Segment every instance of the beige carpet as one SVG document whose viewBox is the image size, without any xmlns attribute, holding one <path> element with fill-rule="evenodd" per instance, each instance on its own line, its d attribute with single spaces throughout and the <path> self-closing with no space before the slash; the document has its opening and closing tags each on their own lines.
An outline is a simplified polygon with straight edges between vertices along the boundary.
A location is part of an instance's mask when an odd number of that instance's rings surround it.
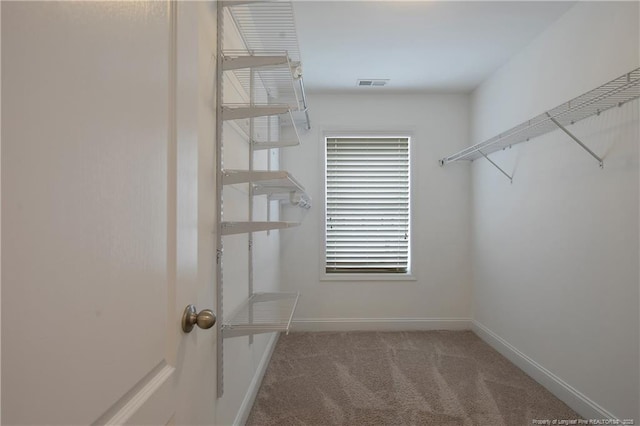
<svg viewBox="0 0 640 426">
<path fill-rule="evenodd" d="M 291 333 L 280 337 L 246 425 L 386 425 L 531 425 L 534 419 L 578 419 L 577 414 L 519 369 L 469 331 L 430 331 L 422 332 Z"/>
</svg>

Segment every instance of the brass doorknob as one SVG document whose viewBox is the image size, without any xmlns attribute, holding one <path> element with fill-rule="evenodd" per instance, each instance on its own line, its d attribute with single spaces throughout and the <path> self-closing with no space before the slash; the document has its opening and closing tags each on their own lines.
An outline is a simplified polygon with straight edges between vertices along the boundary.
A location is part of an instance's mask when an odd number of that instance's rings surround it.
<svg viewBox="0 0 640 426">
<path fill-rule="evenodd" d="M 211 310 L 207 309 L 200 311 L 198 314 L 194 305 L 188 305 L 185 309 L 182 318 L 182 329 L 186 334 L 192 331 L 195 325 L 202 329 L 208 329 L 215 325 L 216 321 L 216 316 Z"/>
</svg>

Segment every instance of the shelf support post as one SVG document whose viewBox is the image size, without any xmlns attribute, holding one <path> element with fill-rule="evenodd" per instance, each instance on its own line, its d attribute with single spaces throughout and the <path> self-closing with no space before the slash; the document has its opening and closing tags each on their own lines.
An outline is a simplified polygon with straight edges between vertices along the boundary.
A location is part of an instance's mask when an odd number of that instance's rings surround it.
<svg viewBox="0 0 640 426">
<path fill-rule="evenodd" d="M 223 37 L 224 15 L 222 2 L 216 2 L 216 64 L 215 123 L 216 127 L 215 136 L 216 185 L 216 198 L 217 202 L 216 215 L 216 279 L 215 283 L 217 324 L 216 345 L 216 376 L 217 380 L 216 393 L 217 400 L 222 398 L 224 391 L 223 344 L 222 327 L 224 323 L 223 300 L 223 273 L 222 256 L 223 250 L 222 231 L 223 205 L 222 201 L 223 191 L 223 166 L 222 123 L 224 118 L 222 89 L 223 75 Z"/>
<path fill-rule="evenodd" d="M 252 295 L 254 291 L 253 246 L 253 233 L 249 231 L 248 236 L 248 294 Z M 254 190 L 254 186 L 253 182 L 250 182 L 248 192 L 248 218 L 249 222 L 253 222 Z M 249 73 L 249 93 L 250 107 L 254 108 L 254 91 L 255 89 L 254 85 L 255 73 L 254 68 L 250 68 Z M 254 155 L 253 144 L 249 143 L 249 156 L 248 160 L 250 173 L 254 171 Z M 249 140 L 253 140 L 254 136 L 254 119 L 251 117 L 249 128 Z M 253 323 L 253 310 L 251 306 L 248 312 L 249 322 Z M 253 335 L 249 335 L 249 345 L 252 345 L 254 341 Z"/>
<path fill-rule="evenodd" d="M 510 180 L 511 184 L 513 181 L 513 177 L 508 174 L 500 167 L 486 155 L 480 150 L 477 151 L 488 161 L 495 167 Z"/>
<path fill-rule="evenodd" d="M 546 114 L 553 123 L 565 133 L 570 137 L 599 162 L 600 169 L 604 167 L 603 159 L 597 155 L 582 142 L 568 130 L 562 125 L 553 117 L 547 111 Z"/>
</svg>

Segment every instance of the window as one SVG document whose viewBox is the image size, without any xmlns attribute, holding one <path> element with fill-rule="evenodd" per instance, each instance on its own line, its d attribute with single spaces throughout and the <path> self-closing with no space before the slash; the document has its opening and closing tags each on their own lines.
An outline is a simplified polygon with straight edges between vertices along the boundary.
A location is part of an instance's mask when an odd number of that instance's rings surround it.
<svg viewBox="0 0 640 426">
<path fill-rule="evenodd" d="M 325 269 L 326 274 L 339 273 L 353 273 L 408 274 L 410 270 L 410 176 L 409 137 L 326 137 L 326 171 L 325 204 L 326 208 L 325 239 L 326 250 Z"/>
</svg>

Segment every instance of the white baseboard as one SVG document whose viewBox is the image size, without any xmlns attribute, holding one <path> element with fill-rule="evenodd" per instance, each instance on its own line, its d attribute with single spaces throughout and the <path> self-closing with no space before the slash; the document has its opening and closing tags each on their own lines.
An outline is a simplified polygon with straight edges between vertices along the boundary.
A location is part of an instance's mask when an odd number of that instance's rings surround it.
<svg viewBox="0 0 640 426">
<path fill-rule="evenodd" d="M 512 345 L 489 329 L 474 319 L 472 322 L 472 330 L 484 341 L 504 356 L 574 410 L 586 419 L 611 419 L 618 420 L 614 415 L 586 396 L 556 375 L 520 351 Z"/>
<path fill-rule="evenodd" d="M 293 331 L 312 331 L 316 332 L 323 331 L 399 331 L 422 330 L 471 330 L 471 318 L 305 318 L 303 319 L 294 319 L 291 329 Z"/>
<path fill-rule="evenodd" d="M 274 333 L 269 341 L 254 375 L 236 416 L 233 423 L 234 426 L 244 426 L 248 418 L 263 379 L 265 373 L 279 337 L 279 333 Z"/>
</svg>

